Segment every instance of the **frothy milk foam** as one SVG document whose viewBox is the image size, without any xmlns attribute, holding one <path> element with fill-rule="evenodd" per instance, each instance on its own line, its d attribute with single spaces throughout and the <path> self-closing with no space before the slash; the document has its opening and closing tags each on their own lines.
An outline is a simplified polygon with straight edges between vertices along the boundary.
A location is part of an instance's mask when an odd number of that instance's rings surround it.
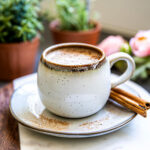
<svg viewBox="0 0 150 150">
<path fill-rule="evenodd" d="M 62 48 L 51 51 L 47 54 L 46 59 L 56 64 L 67 65 L 82 65 L 94 63 L 98 62 L 101 56 L 101 54 L 97 51 L 91 49 L 78 47 L 69 47 L 67 48 Z"/>
</svg>

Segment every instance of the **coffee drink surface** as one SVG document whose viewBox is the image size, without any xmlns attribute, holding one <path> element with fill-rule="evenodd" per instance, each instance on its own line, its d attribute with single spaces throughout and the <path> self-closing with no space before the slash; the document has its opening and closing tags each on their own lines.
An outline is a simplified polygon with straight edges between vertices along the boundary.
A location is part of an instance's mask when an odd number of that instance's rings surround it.
<svg viewBox="0 0 150 150">
<path fill-rule="evenodd" d="M 47 60 L 51 62 L 56 64 L 67 65 L 84 65 L 88 64 L 97 63 L 101 57 L 101 53 L 98 52 L 98 51 L 86 48 L 78 47 L 69 47 L 67 48 L 63 47 L 65 48 L 60 48 L 49 52 L 46 57 Z"/>
</svg>

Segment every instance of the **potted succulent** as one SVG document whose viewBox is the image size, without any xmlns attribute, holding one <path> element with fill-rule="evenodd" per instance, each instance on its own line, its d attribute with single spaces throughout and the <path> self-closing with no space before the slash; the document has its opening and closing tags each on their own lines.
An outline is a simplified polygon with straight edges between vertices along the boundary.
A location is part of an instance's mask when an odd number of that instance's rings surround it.
<svg viewBox="0 0 150 150">
<path fill-rule="evenodd" d="M 38 31 L 43 29 L 43 27 L 39 19 L 38 14 L 38 0 L 31 0 L 33 1 L 25 0 L 1 0 L 0 3 L 0 57 L 0 80 L 11 80 L 18 77 L 32 72 L 33 71 L 35 59 L 39 43 Z"/>
<path fill-rule="evenodd" d="M 51 22 L 49 26 L 50 30 L 52 34 L 53 39 L 55 43 L 72 42 L 80 42 L 87 43 L 91 44 L 96 45 L 98 41 L 101 28 L 100 24 L 96 21 L 90 19 L 89 16 L 90 16 L 89 11 L 89 1 L 82 0 L 56 0 L 56 4 L 58 16 L 58 19 Z"/>
</svg>

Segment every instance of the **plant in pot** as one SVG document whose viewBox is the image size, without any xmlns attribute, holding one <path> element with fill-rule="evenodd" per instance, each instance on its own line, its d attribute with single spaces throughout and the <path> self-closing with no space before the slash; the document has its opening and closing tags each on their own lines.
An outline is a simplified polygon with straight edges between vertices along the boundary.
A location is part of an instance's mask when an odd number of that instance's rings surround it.
<svg viewBox="0 0 150 150">
<path fill-rule="evenodd" d="M 49 26 L 50 30 L 52 34 L 53 39 L 55 43 L 74 42 L 80 42 L 87 43 L 91 44 L 96 45 L 98 41 L 101 28 L 100 24 L 96 21 L 90 19 L 89 16 L 90 16 L 89 11 L 89 1 L 87 0 L 56 0 L 56 4 L 58 16 L 58 19 L 51 22 Z"/>
<path fill-rule="evenodd" d="M 20 76 L 27 74 L 32 73 L 34 66 L 36 55 L 38 48 L 39 42 L 38 31 L 42 30 L 44 28 L 43 27 L 40 20 L 38 15 L 39 7 L 39 1 L 37 0 L 31 0 L 33 1 L 25 0 L 1 0 L 0 3 L 0 80 L 11 80 Z"/>
</svg>

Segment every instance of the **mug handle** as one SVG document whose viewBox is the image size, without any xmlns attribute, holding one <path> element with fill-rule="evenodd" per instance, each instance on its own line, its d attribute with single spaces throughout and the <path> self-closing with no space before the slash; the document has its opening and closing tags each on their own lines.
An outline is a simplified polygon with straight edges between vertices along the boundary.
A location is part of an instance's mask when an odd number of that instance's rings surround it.
<svg viewBox="0 0 150 150">
<path fill-rule="evenodd" d="M 120 60 L 122 60 L 126 62 L 127 64 L 127 68 L 126 70 L 121 76 L 114 80 L 114 78 L 111 82 L 111 88 L 115 87 L 123 83 L 129 79 L 130 79 L 134 72 L 135 68 L 135 63 L 132 57 L 129 55 L 125 53 L 121 52 L 113 54 L 109 56 L 108 55 L 108 59 L 110 63 L 110 67 L 112 67 L 114 63 L 115 63 Z"/>
</svg>

